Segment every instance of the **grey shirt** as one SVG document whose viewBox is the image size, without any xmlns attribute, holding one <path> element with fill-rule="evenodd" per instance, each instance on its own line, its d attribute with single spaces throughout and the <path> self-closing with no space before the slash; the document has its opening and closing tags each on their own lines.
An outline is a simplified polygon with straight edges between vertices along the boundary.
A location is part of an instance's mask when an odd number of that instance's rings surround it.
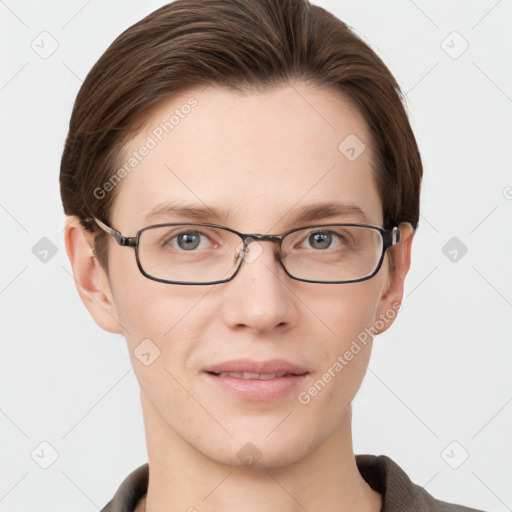
<svg viewBox="0 0 512 512">
<path fill-rule="evenodd" d="M 367 483 L 376 491 L 383 495 L 383 506 L 380 512 L 482 512 L 475 509 L 437 500 L 421 487 L 411 481 L 407 475 L 393 460 L 386 456 L 364 455 L 356 455 L 356 463 L 360 473 Z M 100 512 L 133 512 L 138 502 L 147 491 L 149 474 L 149 468 L 147 463 L 135 470 L 123 481 L 112 499 Z"/>
</svg>

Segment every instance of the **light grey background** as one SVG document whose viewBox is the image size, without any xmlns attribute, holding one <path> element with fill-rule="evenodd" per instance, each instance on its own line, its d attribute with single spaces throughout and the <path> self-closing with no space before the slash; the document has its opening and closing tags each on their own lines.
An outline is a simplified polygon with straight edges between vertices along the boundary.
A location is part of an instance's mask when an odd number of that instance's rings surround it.
<svg viewBox="0 0 512 512">
<path fill-rule="evenodd" d="M 511 366 L 512 260 L 512 178 L 510 153 L 512 128 L 512 0 L 434 1 L 419 0 L 365 1 L 324 0 L 316 2 L 337 15 L 357 31 L 385 61 L 407 94 L 408 109 L 425 164 L 421 222 L 415 240 L 403 309 L 391 330 L 376 339 L 368 374 L 354 404 L 355 453 L 387 454 L 403 467 L 412 479 L 438 498 L 498 512 L 512 508 L 512 403 Z M 103 508 L 127 474 L 147 460 L 138 391 L 123 337 L 104 332 L 91 320 L 75 289 L 62 238 L 64 220 L 58 186 L 59 163 L 72 105 L 84 76 L 118 33 L 165 2 L 160 1 L 0 0 L 0 29 L 2 60 L 0 69 L 1 155 L 0 218 L 3 247 L 0 280 L 0 512 L 57 511 L 91 512 Z"/>
</svg>

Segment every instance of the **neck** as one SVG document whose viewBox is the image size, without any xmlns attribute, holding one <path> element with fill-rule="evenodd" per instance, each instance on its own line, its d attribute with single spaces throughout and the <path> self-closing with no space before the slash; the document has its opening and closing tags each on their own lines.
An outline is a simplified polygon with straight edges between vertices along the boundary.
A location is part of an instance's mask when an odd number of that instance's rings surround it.
<svg viewBox="0 0 512 512">
<path fill-rule="evenodd" d="M 382 496 L 369 486 L 358 471 L 352 446 L 351 421 L 351 408 L 347 410 L 336 429 L 325 441 L 294 463 L 269 467 L 250 467 L 226 465 L 205 456 L 170 429 L 148 401 L 141 394 L 150 472 L 148 490 L 141 508 L 147 512 L 155 512 L 166 510 L 229 512 L 243 510 L 247 512 L 265 512 L 278 509 L 282 512 L 316 511 L 335 510 L 339 512 L 381 512 Z"/>
</svg>

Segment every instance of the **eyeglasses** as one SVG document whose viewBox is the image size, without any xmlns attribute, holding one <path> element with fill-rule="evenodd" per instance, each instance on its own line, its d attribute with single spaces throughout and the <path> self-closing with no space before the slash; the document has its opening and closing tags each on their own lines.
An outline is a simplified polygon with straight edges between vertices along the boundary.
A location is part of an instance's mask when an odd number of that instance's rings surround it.
<svg viewBox="0 0 512 512">
<path fill-rule="evenodd" d="M 386 250 L 400 241 L 400 231 L 398 227 L 387 230 L 374 226 L 359 224 L 331 224 L 307 226 L 293 229 L 279 235 L 243 234 L 227 227 L 204 223 L 171 223 L 151 225 L 140 229 L 134 237 L 127 237 L 94 217 L 95 221 L 100 228 L 114 237 L 119 245 L 135 248 L 136 262 L 141 273 L 147 278 L 164 283 L 191 285 L 200 285 L 224 283 L 234 278 L 244 261 L 251 264 L 263 250 L 258 242 L 278 242 L 276 254 L 287 275 L 296 280 L 314 283 L 347 283 L 363 281 L 371 278 L 378 272 L 382 264 Z"/>
</svg>

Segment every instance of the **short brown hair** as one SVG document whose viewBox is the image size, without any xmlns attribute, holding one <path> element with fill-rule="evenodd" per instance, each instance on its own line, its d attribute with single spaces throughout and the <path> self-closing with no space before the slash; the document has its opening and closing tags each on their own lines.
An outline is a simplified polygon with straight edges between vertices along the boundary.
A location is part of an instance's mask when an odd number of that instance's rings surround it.
<svg viewBox="0 0 512 512">
<path fill-rule="evenodd" d="M 419 217 L 419 203 L 422 166 L 420 154 L 404 106 L 404 97 L 394 77 L 380 58 L 345 23 L 319 6 L 311 5 L 308 0 L 177 0 L 152 13 L 125 31 L 114 41 L 89 72 L 76 98 L 61 162 L 60 179 L 61 193 L 65 214 L 78 216 L 83 226 L 91 232 L 97 227 L 90 222 L 92 215 L 107 223 L 118 186 L 100 200 L 94 192 L 116 172 L 123 147 L 144 124 L 158 106 L 176 94 L 201 85 L 217 85 L 239 92 L 247 88 L 267 89 L 297 79 L 338 91 L 355 104 L 369 126 L 373 139 L 377 185 L 383 205 L 384 228 L 389 228 L 402 222 L 409 222 L 416 228 Z M 100 262 L 106 267 L 106 245 L 98 235 L 95 245 Z"/>
</svg>

